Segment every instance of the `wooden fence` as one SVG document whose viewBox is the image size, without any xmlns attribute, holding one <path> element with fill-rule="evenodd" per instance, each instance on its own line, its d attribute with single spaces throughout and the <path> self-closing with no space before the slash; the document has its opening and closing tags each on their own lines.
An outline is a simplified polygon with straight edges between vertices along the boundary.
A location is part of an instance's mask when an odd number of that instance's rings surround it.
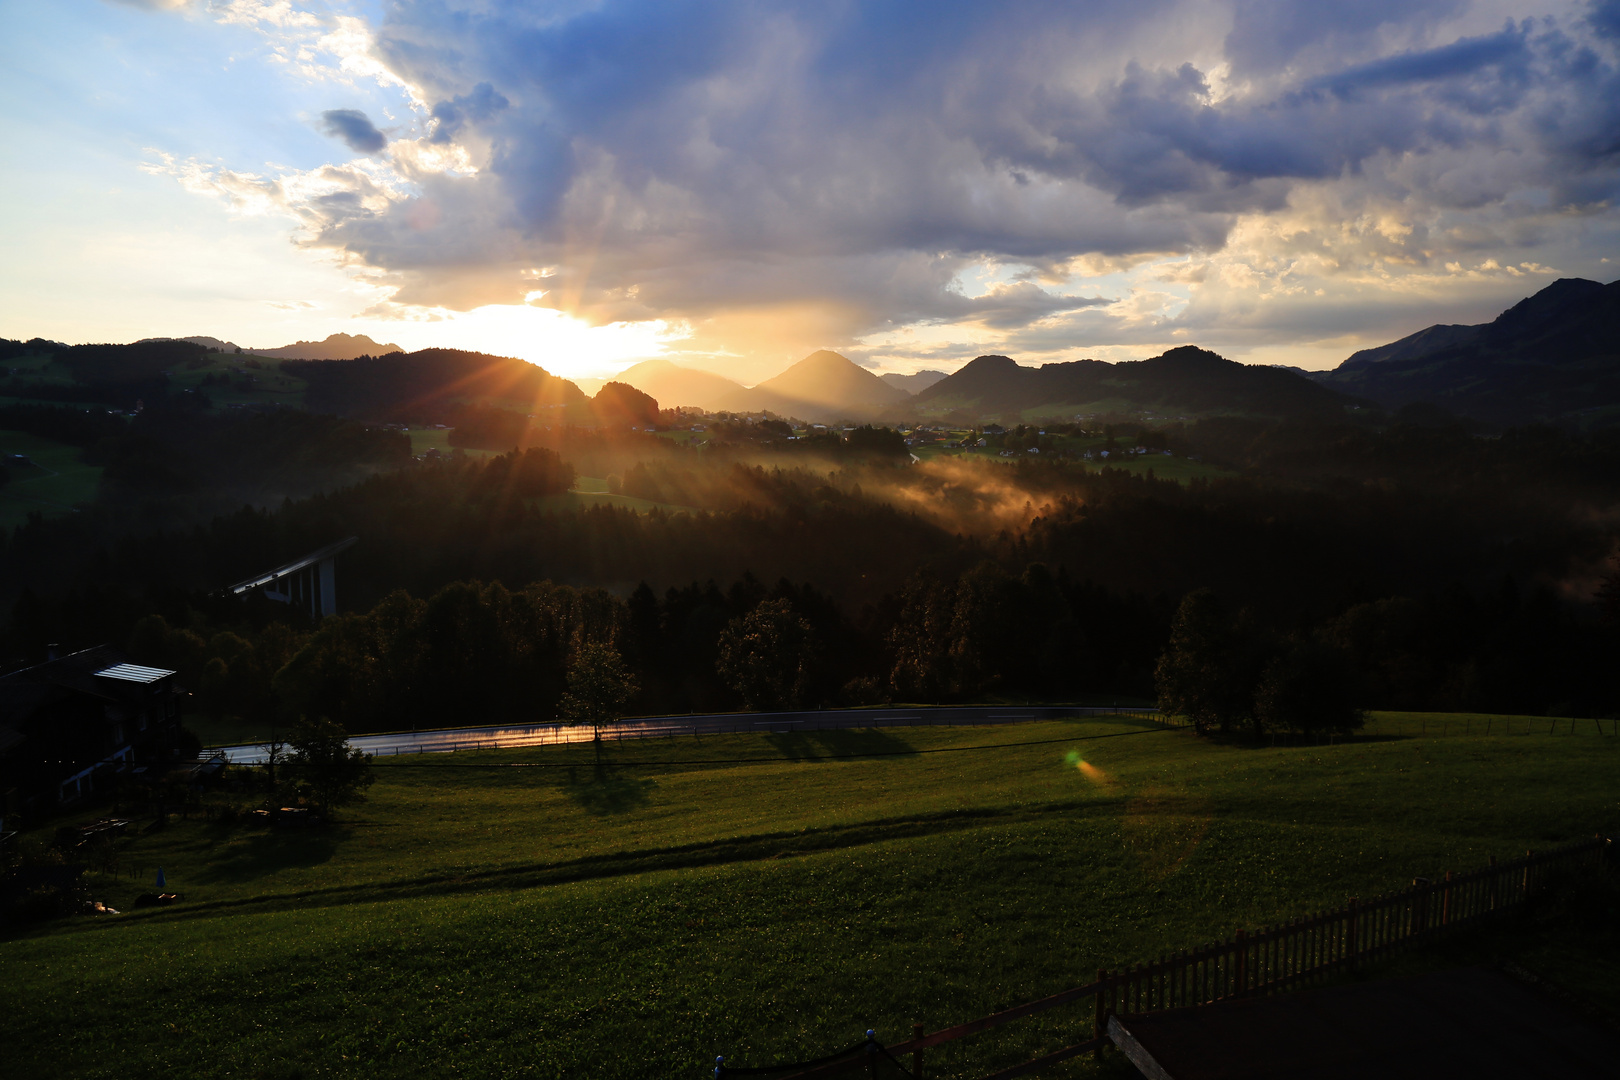
<svg viewBox="0 0 1620 1080">
<path fill-rule="evenodd" d="M 986 1080 L 1011 1080 L 1083 1054 L 1103 1051 L 1109 1015 L 1129 1016 L 1215 1002 L 1299 986 L 1439 936 L 1461 925 L 1480 925 L 1514 910 L 1554 879 L 1587 870 L 1596 873 L 1610 856 L 1612 840 L 1599 838 L 1501 863 L 1493 857 L 1488 867 L 1460 875 L 1446 874 L 1441 880 L 1415 879 L 1409 888 L 1364 902 L 1352 899 L 1346 906 L 1249 933 L 1241 929 L 1229 940 L 1170 955 L 1120 971 L 1099 971 L 1096 981 L 989 1016 L 927 1034 L 916 1024 L 912 1040 L 883 1047 L 886 1056 L 909 1060 L 912 1076 L 923 1078 L 926 1050 L 1066 1005 L 1090 1003 L 1094 1037 L 993 1074 Z M 777 1073 L 778 1080 L 809 1080 L 873 1068 L 877 1046 L 805 1069 Z M 721 1067 L 716 1076 L 742 1073 Z"/>
</svg>

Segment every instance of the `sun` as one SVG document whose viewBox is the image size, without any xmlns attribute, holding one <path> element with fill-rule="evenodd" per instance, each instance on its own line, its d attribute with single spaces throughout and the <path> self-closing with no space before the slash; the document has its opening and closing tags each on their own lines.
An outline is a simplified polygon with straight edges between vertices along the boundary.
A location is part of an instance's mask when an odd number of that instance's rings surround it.
<svg viewBox="0 0 1620 1080">
<path fill-rule="evenodd" d="M 386 335 L 410 348 L 448 347 L 521 358 L 564 378 L 601 377 L 615 373 L 631 363 L 664 354 L 669 343 L 686 335 L 684 331 L 661 320 L 593 325 L 557 310 L 524 304 L 490 304 L 463 312 L 435 309 L 409 321 L 379 322 L 371 336 Z"/>
</svg>

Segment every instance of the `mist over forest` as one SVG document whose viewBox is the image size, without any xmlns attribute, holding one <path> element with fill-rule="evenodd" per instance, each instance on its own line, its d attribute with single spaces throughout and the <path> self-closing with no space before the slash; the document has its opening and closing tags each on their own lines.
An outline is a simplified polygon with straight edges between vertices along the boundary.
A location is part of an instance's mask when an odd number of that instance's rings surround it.
<svg viewBox="0 0 1620 1080">
<path fill-rule="evenodd" d="M 100 471 L 93 498 L 71 514 L 31 512 L 5 538 L 5 655 L 13 668 L 40 660 L 46 648 L 116 643 L 143 662 L 178 670 L 207 717 L 331 715 L 356 732 L 449 722 L 464 716 L 540 721 L 556 715 L 571 657 L 587 641 L 611 647 L 635 675 L 634 713 L 984 700 L 1151 701 L 1161 698 L 1179 627 L 1197 613 L 1211 653 L 1234 681 L 1219 726 L 1292 728 L 1312 720 L 1260 715 L 1257 696 L 1269 673 L 1296 670 L 1349 708 L 1609 715 L 1616 707 L 1614 513 L 1620 502 L 1620 427 L 1540 421 L 1492 426 L 1426 401 L 1388 408 L 1279 369 L 1249 369 L 1194 348 L 1148 362 L 1144 398 L 1104 412 L 1066 417 L 1076 393 L 1039 389 L 1010 361 L 978 362 L 915 393 L 885 384 L 882 402 L 860 400 L 870 377 L 835 353 L 816 353 L 782 379 L 812 416 L 667 407 L 626 383 L 608 382 L 592 396 L 528 363 L 447 349 L 337 361 L 255 358 L 179 341 L 92 349 L 19 342 L 1 427 L 57 442 Z M 359 540 L 340 560 L 340 615 L 318 622 L 279 603 L 228 596 L 224 586 L 350 535 Z M 1127 378 L 1100 364 L 1065 379 Z M 731 650 L 757 654 L 746 677 Z"/>
</svg>

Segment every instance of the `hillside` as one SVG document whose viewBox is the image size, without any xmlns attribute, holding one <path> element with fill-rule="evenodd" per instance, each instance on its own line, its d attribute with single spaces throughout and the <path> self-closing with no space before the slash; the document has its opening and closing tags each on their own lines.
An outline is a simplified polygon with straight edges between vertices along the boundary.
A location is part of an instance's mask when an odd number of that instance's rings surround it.
<svg viewBox="0 0 1620 1080">
<path fill-rule="evenodd" d="M 375 420 L 428 421 L 449 417 L 461 401 L 477 400 L 532 412 L 585 404 L 587 399 L 577 386 L 523 360 L 452 349 L 429 349 L 346 361 L 282 361 L 281 371 L 309 384 L 304 400 L 310 410 Z"/>
<path fill-rule="evenodd" d="M 309 360 L 347 360 L 362 356 L 377 356 L 403 351 L 399 345 L 379 343 L 365 335 L 351 335 L 336 333 L 321 341 L 299 341 L 287 346 L 272 348 L 250 348 L 242 351 L 261 356 L 282 359 Z"/>
<path fill-rule="evenodd" d="M 1322 384 L 1373 400 L 1391 409 L 1419 401 L 1433 402 L 1457 414 L 1496 424 L 1575 418 L 1602 425 L 1620 422 L 1620 281 L 1603 284 L 1583 279 L 1561 279 L 1502 313 L 1491 323 L 1475 325 L 1436 325 L 1385 346 L 1356 353 L 1332 371 L 1316 377 Z"/>
<path fill-rule="evenodd" d="M 749 389 L 736 391 L 721 400 L 719 408 L 741 412 L 765 410 L 812 420 L 854 419 L 874 416 L 886 407 L 906 402 L 911 396 L 904 390 L 890 385 L 874 373 L 831 351 L 821 350 L 811 354 L 776 376 Z"/>
<path fill-rule="evenodd" d="M 1090 359 L 1025 368 L 1004 355 L 979 356 L 952 375 L 919 392 L 912 401 L 938 411 L 965 410 L 987 417 L 1015 418 L 1021 414 L 1062 415 L 1070 413 L 1139 410 L 1190 414 L 1242 414 L 1298 419 L 1339 416 L 1354 400 L 1283 368 L 1242 365 L 1193 346 L 1184 346 L 1147 360 L 1113 364 Z"/>
<path fill-rule="evenodd" d="M 234 811 L 259 797 L 252 791 L 207 793 L 208 814 L 134 831 L 111 854 L 125 876 L 90 872 L 91 894 L 127 914 L 73 917 L 0 942 L 12 1075 L 84 1079 L 170 1076 L 182 1051 L 208 1076 L 578 1076 L 613 1080 L 707 1075 L 718 1053 L 743 1067 L 818 1057 L 873 1027 L 885 1041 L 906 1037 L 914 1021 L 934 1030 L 1077 985 L 1094 973 L 1408 884 L 1617 827 L 1611 789 L 1620 741 L 1592 732 L 1528 735 L 1525 717 L 1491 734 L 1413 735 L 1420 718 L 1376 720 L 1371 738 L 1319 748 L 1213 744 L 1181 731 L 1143 731 L 1125 717 L 986 728 L 900 728 L 607 743 L 598 769 L 589 745 L 379 759 L 370 798 L 316 829 L 255 829 Z M 1089 1002 L 962 1042 L 934 1057 L 929 1076 L 979 1077 L 1067 1043 L 1089 1023 Z M 1575 960 L 1545 937 L 1558 909 L 1484 944 L 1612 1009 L 1615 936 L 1595 935 Z M 173 908 L 130 910 L 158 865 L 184 900 Z"/>
<path fill-rule="evenodd" d="M 666 408 L 692 406 L 707 410 L 724 408 L 723 402 L 733 395 L 745 391 L 742 384 L 711 372 L 683 367 L 661 358 L 653 358 L 634 365 L 617 374 L 615 380 L 632 386 L 656 399 Z"/>
</svg>

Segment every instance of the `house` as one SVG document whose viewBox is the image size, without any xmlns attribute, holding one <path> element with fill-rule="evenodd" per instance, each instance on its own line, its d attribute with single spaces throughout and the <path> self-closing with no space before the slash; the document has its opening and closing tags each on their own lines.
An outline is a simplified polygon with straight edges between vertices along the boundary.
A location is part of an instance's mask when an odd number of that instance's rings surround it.
<svg viewBox="0 0 1620 1080">
<path fill-rule="evenodd" d="M 86 797 L 112 772 L 172 758 L 181 734 L 180 698 L 185 692 L 175 684 L 175 671 L 132 664 L 120 651 L 104 646 L 79 651 L 0 677 L 0 812 L 32 817 Z"/>
</svg>

